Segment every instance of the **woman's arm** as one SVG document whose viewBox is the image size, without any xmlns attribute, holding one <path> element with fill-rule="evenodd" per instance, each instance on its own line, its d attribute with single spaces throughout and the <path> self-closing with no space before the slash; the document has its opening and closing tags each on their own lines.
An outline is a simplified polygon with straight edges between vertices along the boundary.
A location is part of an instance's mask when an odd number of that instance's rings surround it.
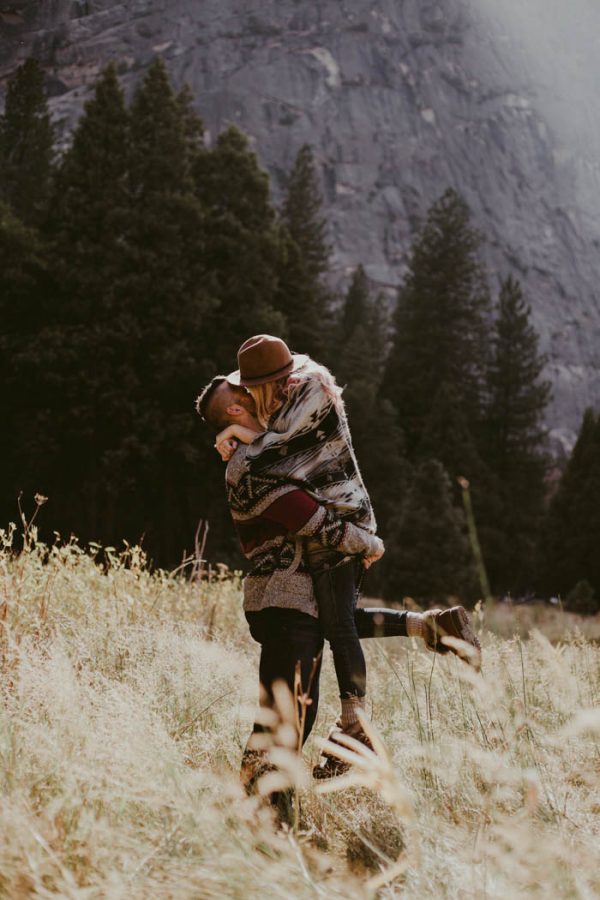
<svg viewBox="0 0 600 900">
<path fill-rule="evenodd" d="M 234 438 L 246 444 L 249 444 L 261 433 L 236 423 L 235 423 L 228 426 L 217 435 L 215 443 L 215 447 L 227 440 Z"/>
<path fill-rule="evenodd" d="M 350 522 L 340 520 L 333 511 L 320 504 L 310 495 L 301 489 L 295 489 L 274 501 L 261 514 L 263 518 L 276 522 L 284 527 L 291 534 L 301 537 L 309 537 L 315 539 L 325 547 L 342 553 L 364 557 L 367 569 L 372 562 L 380 558 L 384 552 L 384 545 L 381 539 Z"/>
<path fill-rule="evenodd" d="M 238 424 L 232 424 L 218 434 L 214 445 L 223 461 L 227 462 L 231 457 L 237 448 L 240 441 L 245 444 L 250 444 L 262 432 L 258 432 Z"/>
</svg>

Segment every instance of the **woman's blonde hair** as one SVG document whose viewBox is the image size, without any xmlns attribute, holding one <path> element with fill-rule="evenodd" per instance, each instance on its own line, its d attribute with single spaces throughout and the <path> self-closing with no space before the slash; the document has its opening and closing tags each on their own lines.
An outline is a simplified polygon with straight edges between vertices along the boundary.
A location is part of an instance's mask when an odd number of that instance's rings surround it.
<svg viewBox="0 0 600 900">
<path fill-rule="evenodd" d="M 283 401 L 282 390 L 287 378 L 283 378 L 276 381 L 272 381 L 265 384 L 247 387 L 255 402 L 256 406 L 256 415 L 258 420 L 262 427 L 266 429 L 269 421 L 274 412 L 281 407 Z"/>
</svg>

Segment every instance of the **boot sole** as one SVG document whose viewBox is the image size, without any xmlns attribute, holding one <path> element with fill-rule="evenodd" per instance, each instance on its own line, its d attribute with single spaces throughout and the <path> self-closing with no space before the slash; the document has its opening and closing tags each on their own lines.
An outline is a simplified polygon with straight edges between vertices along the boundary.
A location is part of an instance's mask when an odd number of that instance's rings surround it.
<svg viewBox="0 0 600 900">
<path fill-rule="evenodd" d="M 478 670 L 481 668 L 481 644 L 472 629 L 468 615 L 464 607 L 459 606 L 451 610 L 451 617 L 458 639 L 462 640 L 474 647 L 477 652 L 477 656 L 472 659 L 468 657 L 464 660 Z"/>
</svg>

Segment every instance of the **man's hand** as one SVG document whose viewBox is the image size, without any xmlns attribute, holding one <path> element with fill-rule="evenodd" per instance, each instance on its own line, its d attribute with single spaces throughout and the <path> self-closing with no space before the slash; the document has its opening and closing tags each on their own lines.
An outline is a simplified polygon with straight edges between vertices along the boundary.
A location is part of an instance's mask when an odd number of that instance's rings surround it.
<svg viewBox="0 0 600 900">
<path fill-rule="evenodd" d="M 377 543 L 377 550 L 364 557 L 363 558 L 362 563 L 364 568 L 367 569 L 375 562 L 379 560 L 383 556 L 385 551 L 385 547 L 383 541 L 379 538 L 375 536 L 375 540 Z"/>
<path fill-rule="evenodd" d="M 223 461 L 227 462 L 231 457 L 237 448 L 238 446 L 238 441 L 232 438 L 227 438 L 217 442 L 215 446 Z"/>
</svg>

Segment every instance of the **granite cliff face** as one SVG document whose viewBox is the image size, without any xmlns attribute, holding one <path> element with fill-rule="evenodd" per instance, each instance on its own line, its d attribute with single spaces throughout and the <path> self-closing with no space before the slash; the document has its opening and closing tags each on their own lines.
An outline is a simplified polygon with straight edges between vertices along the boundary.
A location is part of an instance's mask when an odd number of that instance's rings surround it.
<svg viewBox="0 0 600 900">
<path fill-rule="evenodd" d="M 47 68 L 53 113 L 66 140 L 101 67 L 115 59 L 127 90 L 133 88 L 156 53 L 164 57 L 176 85 L 189 82 L 211 138 L 233 121 L 251 136 L 263 165 L 269 170 L 276 195 L 300 145 L 311 142 L 320 165 L 333 247 L 333 268 L 340 281 L 361 261 L 375 283 L 392 289 L 401 280 L 413 227 L 431 203 L 451 184 L 465 196 L 486 239 L 484 253 L 494 289 L 500 277 L 513 271 L 523 282 L 534 311 L 534 320 L 549 358 L 548 372 L 555 390 L 547 421 L 558 440 L 570 441 L 586 405 L 597 404 L 600 393 L 600 217 L 577 200 L 581 188 L 575 160 L 566 156 L 540 99 L 540 90 L 504 25 L 471 0 L 320 0 L 312 3 L 287 0 L 55 0 L 44 2 L 16 1 L 0 8 L 0 84 L 25 56 L 35 53 Z"/>
</svg>

